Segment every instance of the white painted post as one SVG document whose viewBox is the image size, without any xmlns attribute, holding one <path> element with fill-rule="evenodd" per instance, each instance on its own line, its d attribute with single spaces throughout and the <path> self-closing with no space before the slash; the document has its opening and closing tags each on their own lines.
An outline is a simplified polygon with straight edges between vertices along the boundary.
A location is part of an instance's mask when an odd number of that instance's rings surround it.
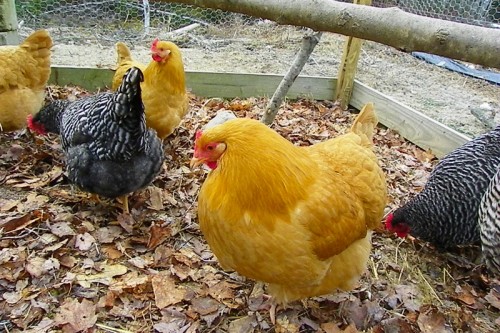
<svg viewBox="0 0 500 333">
<path fill-rule="evenodd" d="M 143 0 L 143 4 L 144 22 L 144 35 L 148 35 L 150 31 L 150 5 L 148 0 Z"/>
<path fill-rule="evenodd" d="M 15 0 L 0 0 L 0 45 L 6 45 L 10 44 L 15 45 L 19 44 L 19 36 L 17 30 L 17 18 L 15 4 Z"/>
</svg>

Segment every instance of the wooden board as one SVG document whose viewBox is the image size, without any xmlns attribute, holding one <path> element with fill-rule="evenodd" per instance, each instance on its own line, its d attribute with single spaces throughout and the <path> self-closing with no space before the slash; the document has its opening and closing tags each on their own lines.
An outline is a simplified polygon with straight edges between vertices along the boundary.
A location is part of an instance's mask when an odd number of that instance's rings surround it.
<svg viewBox="0 0 500 333">
<path fill-rule="evenodd" d="M 359 110 L 366 102 L 374 102 L 380 123 L 399 132 L 402 136 L 424 149 L 431 149 L 436 156 L 441 157 L 469 140 L 468 137 L 393 99 L 355 80 L 350 104 Z M 282 75 L 266 74 L 248 74 L 204 72 L 191 72 L 186 72 L 187 87 L 195 94 L 204 97 L 221 97 L 226 98 L 271 97 L 282 78 Z M 49 83 L 62 86 L 67 85 L 77 85 L 92 91 L 105 88 L 111 84 L 111 80 L 114 70 L 94 68 L 53 67 Z M 336 82 L 335 78 L 304 76 L 299 76 L 290 89 L 287 98 L 306 97 L 319 100 L 332 99 L 334 93 Z"/>
<path fill-rule="evenodd" d="M 52 84 L 60 86 L 71 85 L 79 86 L 87 90 L 93 91 L 97 91 L 111 86 L 111 81 L 114 74 L 114 70 L 103 68 L 73 67 L 61 66 L 52 66 L 49 80 L 49 84 Z"/>
<path fill-rule="evenodd" d="M 439 122 L 399 102 L 394 99 L 379 92 L 356 80 L 355 80 L 353 92 L 350 103 L 354 108 L 359 109 L 368 101 L 373 101 L 380 123 L 389 128 L 395 129 L 404 137 L 424 149 L 431 149 L 436 156 L 441 157 L 456 148 L 462 145 L 470 139 L 466 136 Z"/>
<path fill-rule="evenodd" d="M 188 87 L 192 89 L 195 94 L 206 97 L 212 97 L 235 98 L 235 97 L 246 98 L 254 96 L 269 97 L 273 94 L 283 77 L 282 75 L 266 74 L 249 74 L 227 73 L 197 72 L 187 72 L 186 78 Z M 287 96 L 288 98 L 307 97 L 320 100 L 333 98 L 333 92 L 336 81 L 334 78 L 311 77 L 301 77 L 299 76 L 289 90 Z"/>
<path fill-rule="evenodd" d="M 250 74 L 228 73 L 204 72 L 194 72 L 186 71 L 186 83 L 188 87 L 194 94 L 205 97 L 212 97 L 235 98 L 235 97 L 246 98 L 254 96 L 269 97 L 273 94 L 276 88 L 279 84 L 283 76 L 272 74 Z M 110 69 L 100 68 L 96 68 L 53 66 L 49 83 L 61 86 L 68 85 L 77 85 L 85 89 L 93 91 L 105 88 L 110 86 L 114 71 Z M 321 100 L 333 98 L 333 91 L 335 87 L 336 79 L 332 78 L 314 77 L 298 77 L 290 89 L 287 96 L 290 98 L 305 97 Z"/>
</svg>

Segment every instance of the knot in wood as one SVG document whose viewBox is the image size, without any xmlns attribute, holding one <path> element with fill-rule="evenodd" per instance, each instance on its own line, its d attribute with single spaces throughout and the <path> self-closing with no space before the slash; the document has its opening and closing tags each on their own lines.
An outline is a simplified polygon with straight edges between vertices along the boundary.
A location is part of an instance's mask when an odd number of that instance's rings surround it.
<svg viewBox="0 0 500 333">
<path fill-rule="evenodd" d="M 436 34 L 436 39 L 439 43 L 441 45 L 446 44 L 446 43 L 448 39 L 450 34 L 447 30 L 443 29 L 439 29 Z"/>
<path fill-rule="evenodd" d="M 340 12 L 339 19 L 337 24 L 340 26 L 344 26 L 349 23 L 350 20 L 351 22 L 352 16 L 347 9 L 345 9 Z"/>
</svg>

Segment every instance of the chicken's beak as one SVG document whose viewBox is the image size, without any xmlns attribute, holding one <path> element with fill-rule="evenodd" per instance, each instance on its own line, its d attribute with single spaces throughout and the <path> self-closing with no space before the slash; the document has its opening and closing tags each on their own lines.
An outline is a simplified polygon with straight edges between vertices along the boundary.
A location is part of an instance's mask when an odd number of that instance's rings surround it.
<svg viewBox="0 0 500 333">
<path fill-rule="evenodd" d="M 190 168 L 193 169 L 206 162 L 206 160 L 205 158 L 201 158 L 193 157 L 190 161 Z"/>
</svg>

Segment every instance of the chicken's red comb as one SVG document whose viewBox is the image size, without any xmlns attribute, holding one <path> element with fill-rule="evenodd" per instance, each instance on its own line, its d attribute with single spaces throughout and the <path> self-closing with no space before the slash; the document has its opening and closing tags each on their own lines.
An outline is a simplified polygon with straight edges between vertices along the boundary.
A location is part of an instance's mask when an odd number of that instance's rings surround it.
<svg viewBox="0 0 500 333">
<path fill-rule="evenodd" d="M 385 226 L 387 230 L 391 231 L 393 230 L 392 221 L 393 217 L 393 213 L 390 213 L 387 217 L 385 222 Z"/>
<path fill-rule="evenodd" d="M 151 48 L 156 48 L 157 46 L 158 41 L 159 43 L 159 38 L 158 37 L 153 40 Z"/>
<path fill-rule="evenodd" d="M 196 132 L 195 139 L 199 139 L 202 135 L 203 132 L 201 130 L 197 130 Z"/>
<path fill-rule="evenodd" d="M 30 130 L 35 130 L 35 126 L 36 127 L 34 123 L 33 122 L 33 117 L 30 113 L 27 117 L 27 125 Z"/>
<path fill-rule="evenodd" d="M 45 135 L 46 133 L 45 127 L 42 124 L 36 123 L 33 121 L 33 115 L 29 114 L 27 117 L 27 125 L 30 130 L 42 135 Z"/>
</svg>

